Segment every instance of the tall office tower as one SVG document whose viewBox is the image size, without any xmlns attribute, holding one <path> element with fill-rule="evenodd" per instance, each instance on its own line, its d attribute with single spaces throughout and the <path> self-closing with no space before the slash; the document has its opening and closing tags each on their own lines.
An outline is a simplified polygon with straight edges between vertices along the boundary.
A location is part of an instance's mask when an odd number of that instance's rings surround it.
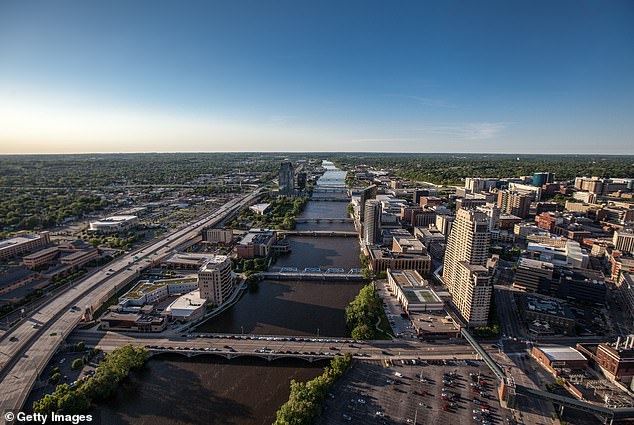
<svg viewBox="0 0 634 425">
<path fill-rule="evenodd" d="M 490 241 L 489 219 L 484 213 L 472 210 L 460 209 L 457 213 L 448 241 L 443 266 L 443 279 L 452 297 L 452 302 L 469 326 L 481 326 L 487 324 L 492 290 L 491 279 L 486 266 Z"/>
<path fill-rule="evenodd" d="M 504 213 L 516 216 L 521 218 L 525 218 L 529 215 L 532 198 L 529 194 L 523 194 L 508 190 L 505 190 L 498 192 L 498 198 L 497 205 L 501 210 Z"/>
<path fill-rule="evenodd" d="M 413 203 L 416 205 L 420 205 L 420 201 L 421 197 L 426 196 L 424 197 L 431 196 L 430 190 L 428 189 L 415 189 L 413 195 Z"/>
<path fill-rule="evenodd" d="M 554 173 L 550 172 L 542 172 L 540 173 L 534 173 L 532 180 L 532 185 L 537 187 L 549 183 L 554 183 Z"/>
<path fill-rule="evenodd" d="M 283 161 L 280 166 L 279 173 L 279 193 L 281 196 L 292 197 L 294 196 L 294 168 L 292 162 L 288 161 Z"/>
<path fill-rule="evenodd" d="M 307 177 L 306 172 L 300 172 L 298 173 L 297 174 L 297 187 L 298 189 L 303 191 L 305 189 L 306 185 Z"/>
<path fill-rule="evenodd" d="M 375 199 L 377 194 L 377 185 L 371 185 L 362 190 L 360 196 L 360 220 L 363 221 L 365 217 L 365 205 L 368 200 Z"/>
<path fill-rule="evenodd" d="M 365 246 L 377 244 L 381 237 L 381 218 L 382 210 L 381 203 L 376 200 L 369 200 L 365 202 L 364 217 L 363 238 Z"/>
<path fill-rule="evenodd" d="M 222 255 L 218 255 L 213 257 L 198 271 L 198 284 L 201 298 L 206 299 L 209 304 L 219 305 L 226 301 L 232 293 L 234 288 L 234 276 L 231 269 L 231 260 L 226 256 Z"/>
<path fill-rule="evenodd" d="M 483 206 L 477 206 L 475 210 L 482 212 L 488 216 L 489 222 L 489 228 L 490 230 L 499 228 L 499 221 L 501 212 L 500 208 L 495 205 L 488 204 Z"/>
</svg>

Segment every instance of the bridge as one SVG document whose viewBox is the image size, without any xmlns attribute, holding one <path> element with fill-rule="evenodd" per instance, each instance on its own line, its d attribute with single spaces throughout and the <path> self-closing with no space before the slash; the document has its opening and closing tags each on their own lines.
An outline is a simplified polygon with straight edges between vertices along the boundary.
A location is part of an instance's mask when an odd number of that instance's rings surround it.
<svg viewBox="0 0 634 425">
<path fill-rule="evenodd" d="M 296 218 L 295 221 L 296 224 L 306 224 L 311 223 L 309 224 L 324 223 L 353 223 L 353 219 L 346 217 L 335 217 L 333 218 Z"/>
<path fill-rule="evenodd" d="M 312 197 L 311 196 L 310 201 L 323 202 L 344 202 L 348 203 L 350 202 L 350 198 L 346 197 Z"/>
<path fill-rule="evenodd" d="M 347 193 L 348 189 L 347 188 L 342 186 L 328 185 L 320 185 L 313 188 L 313 193 Z"/>
<path fill-rule="evenodd" d="M 76 330 L 69 337 L 67 343 L 72 344 L 82 341 L 88 345 L 110 352 L 118 347 L 129 344 L 146 346 L 152 356 L 168 353 L 179 354 L 188 357 L 204 355 L 212 355 L 230 359 L 242 357 L 259 357 L 271 361 L 283 358 L 299 358 L 311 362 L 349 353 L 355 358 L 374 360 L 389 358 L 393 360 L 438 360 L 449 359 L 474 360 L 478 356 L 468 344 L 460 343 L 439 345 L 423 344 L 421 342 L 400 340 L 358 341 L 343 337 L 290 336 L 241 334 L 204 334 L 200 333 L 169 337 L 158 334 L 123 334 L 115 332 L 84 330 Z"/>
<path fill-rule="evenodd" d="M 324 237 L 357 237 L 360 235 L 355 231 L 349 231 L 327 230 L 280 230 L 276 233 L 292 236 L 301 236 Z"/>
<path fill-rule="evenodd" d="M 269 271 L 256 274 L 264 279 L 277 280 L 302 280 L 319 281 L 334 280 L 338 281 L 343 280 L 365 280 L 359 268 L 352 268 L 347 271 L 343 268 L 329 268 L 323 271 L 320 267 L 304 268 L 302 271 L 295 267 L 283 267 L 277 272 Z"/>
</svg>

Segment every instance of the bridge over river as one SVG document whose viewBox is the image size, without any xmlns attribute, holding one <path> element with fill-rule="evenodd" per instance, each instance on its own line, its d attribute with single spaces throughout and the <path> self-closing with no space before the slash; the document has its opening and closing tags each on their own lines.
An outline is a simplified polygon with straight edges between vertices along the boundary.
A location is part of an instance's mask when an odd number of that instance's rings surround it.
<svg viewBox="0 0 634 425">
<path fill-rule="evenodd" d="M 291 236 L 302 236 L 325 237 L 357 237 L 360 235 L 355 231 L 326 230 L 278 230 L 277 233 L 286 235 Z"/>
<path fill-rule="evenodd" d="M 296 218 L 294 223 L 301 224 L 308 224 L 329 223 L 353 223 L 353 219 L 346 217 L 325 217 L 323 218 Z"/>
<path fill-rule="evenodd" d="M 363 280 L 362 269 L 354 268 L 347 270 L 343 268 L 330 268 L 323 270 L 318 267 L 309 267 L 301 270 L 296 267 L 283 267 L 277 271 L 273 271 L 261 272 L 256 274 L 264 279 L 281 280 L 301 280 L 322 281 Z"/>
<path fill-rule="evenodd" d="M 86 330 L 76 330 L 68 338 L 68 343 L 72 344 L 82 341 L 90 346 L 94 346 L 108 352 L 127 344 L 146 346 L 152 355 L 164 353 L 176 353 L 189 357 L 203 355 L 211 355 L 220 356 L 228 359 L 247 356 L 261 357 L 270 360 L 282 358 L 300 358 L 309 361 L 332 358 L 338 355 L 349 353 L 355 357 L 376 360 L 388 358 L 395 360 L 431 360 L 456 359 L 472 360 L 477 358 L 477 353 L 471 346 L 463 342 L 439 344 L 427 344 L 416 341 L 392 340 L 360 341 L 344 338 L 333 338 L 306 336 L 273 336 L 230 334 L 191 334 L 183 336 L 165 336 L 158 334 L 125 334 L 113 332 Z"/>
</svg>

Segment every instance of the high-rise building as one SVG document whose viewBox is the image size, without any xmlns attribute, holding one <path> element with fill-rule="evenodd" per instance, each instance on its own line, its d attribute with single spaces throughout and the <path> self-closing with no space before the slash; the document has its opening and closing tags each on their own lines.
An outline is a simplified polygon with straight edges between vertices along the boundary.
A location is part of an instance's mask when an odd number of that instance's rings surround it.
<svg viewBox="0 0 634 425">
<path fill-rule="evenodd" d="M 370 185 L 362 190 L 360 196 L 360 220 L 364 221 L 365 215 L 365 204 L 368 200 L 375 199 L 377 194 L 377 185 Z"/>
<path fill-rule="evenodd" d="M 306 185 L 307 177 L 306 172 L 300 172 L 298 173 L 297 174 L 297 187 L 298 189 L 303 191 L 305 189 Z"/>
<path fill-rule="evenodd" d="M 381 204 L 379 201 L 371 199 L 372 200 L 365 201 L 363 234 L 364 236 L 363 240 L 365 245 L 373 245 L 381 240 L 381 217 L 382 209 Z"/>
<path fill-rule="evenodd" d="M 419 206 L 421 197 L 426 196 L 432 196 L 432 192 L 428 189 L 415 189 L 413 195 L 413 203 Z M 433 192 L 434 192 L 435 195 L 435 189 Z"/>
<path fill-rule="evenodd" d="M 532 180 L 532 182 L 533 186 L 540 187 L 548 183 L 553 183 L 554 181 L 554 173 L 550 172 L 541 172 L 539 173 L 534 173 Z"/>
<path fill-rule="evenodd" d="M 452 297 L 452 302 L 469 326 L 481 326 L 487 324 L 492 290 L 491 278 L 486 266 L 490 242 L 489 218 L 484 213 L 472 210 L 462 209 L 458 211 L 449 236 L 443 266 L 443 279 Z"/>
<path fill-rule="evenodd" d="M 294 196 L 294 168 L 292 162 L 288 161 L 283 161 L 280 166 L 279 173 L 279 194 L 282 196 L 290 197 Z"/>
<path fill-rule="evenodd" d="M 488 204 L 490 205 L 479 206 L 475 209 L 486 214 L 489 220 L 489 230 L 497 229 L 499 226 L 500 213 L 501 213 L 500 209 L 495 205 Z"/>
<path fill-rule="evenodd" d="M 530 195 L 520 193 L 508 190 L 505 190 L 498 192 L 498 199 L 497 204 L 500 209 L 504 213 L 516 216 L 516 217 L 525 218 L 529 215 L 532 198 Z"/>
<path fill-rule="evenodd" d="M 223 303 L 229 298 L 233 291 L 234 287 L 234 276 L 231 269 L 231 261 L 227 256 L 221 255 L 217 255 L 212 258 L 202 266 L 198 273 L 198 284 L 201 298 L 206 299 L 209 304 L 219 305 Z"/>
<path fill-rule="evenodd" d="M 617 250 L 634 253 L 634 227 L 630 227 L 614 231 L 613 242 L 614 245 Z"/>
</svg>

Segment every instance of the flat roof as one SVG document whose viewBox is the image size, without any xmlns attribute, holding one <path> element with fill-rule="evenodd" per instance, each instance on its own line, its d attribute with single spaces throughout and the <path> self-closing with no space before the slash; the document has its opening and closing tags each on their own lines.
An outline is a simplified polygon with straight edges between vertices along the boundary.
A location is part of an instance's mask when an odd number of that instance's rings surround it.
<svg viewBox="0 0 634 425">
<path fill-rule="evenodd" d="M 200 297 L 200 290 L 195 290 L 190 292 L 179 297 L 168 306 L 165 310 L 172 313 L 172 315 L 183 316 L 188 316 L 205 304 L 206 300 Z"/>
<path fill-rule="evenodd" d="M 587 360 L 579 351 L 574 348 L 566 346 L 548 347 L 540 347 L 542 346 L 536 348 L 544 353 L 549 360 L 554 361 L 566 361 Z"/>
<path fill-rule="evenodd" d="M 0 249 L 6 248 L 12 246 L 29 242 L 39 239 L 42 237 L 41 235 L 29 234 L 27 235 L 17 236 L 0 242 Z"/>
<path fill-rule="evenodd" d="M 111 224 L 120 223 L 133 220 L 138 218 L 137 216 L 133 215 L 115 215 L 117 216 L 112 216 L 101 219 L 91 222 L 92 225 L 92 223 L 99 224 Z"/>
<path fill-rule="evenodd" d="M 23 259 L 33 259 L 37 258 L 41 256 L 47 255 L 54 252 L 56 252 L 60 249 L 56 246 L 52 247 L 50 247 L 40 250 L 28 255 L 24 256 Z"/>
</svg>

